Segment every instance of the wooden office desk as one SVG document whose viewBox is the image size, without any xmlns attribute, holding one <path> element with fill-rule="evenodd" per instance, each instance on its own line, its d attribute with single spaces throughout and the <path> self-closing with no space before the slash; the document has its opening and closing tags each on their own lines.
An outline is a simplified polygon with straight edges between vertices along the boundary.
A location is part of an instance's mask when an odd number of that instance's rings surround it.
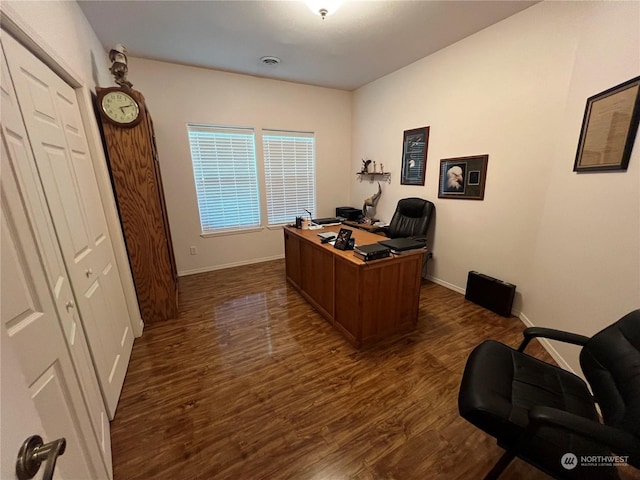
<svg viewBox="0 0 640 480">
<path fill-rule="evenodd" d="M 284 227 L 286 278 L 302 295 L 321 314 L 357 348 L 371 344 L 395 334 L 413 330 L 416 326 L 418 314 L 423 252 L 394 256 L 367 263 L 355 257 L 352 251 L 339 251 L 329 244 L 321 244 L 318 233 L 329 231 L 339 232 L 340 225 L 317 230 L 302 230 Z M 352 229 L 357 245 L 373 244 L 380 240 L 380 236 L 360 230 Z"/>
</svg>

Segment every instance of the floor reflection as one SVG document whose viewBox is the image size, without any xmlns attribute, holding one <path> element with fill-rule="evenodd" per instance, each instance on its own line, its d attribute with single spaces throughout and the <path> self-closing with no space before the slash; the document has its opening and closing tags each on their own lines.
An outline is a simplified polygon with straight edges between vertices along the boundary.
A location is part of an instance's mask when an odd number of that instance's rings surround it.
<svg viewBox="0 0 640 480">
<path fill-rule="evenodd" d="M 136 340 L 117 414 L 111 425 L 115 480 L 171 479 L 175 480 L 244 479 L 467 479 L 486 473 L 502 452 L 491 439 L 458 417 L 456 398 L 462 369 L 470 348 L 488 336 L 516 345 L 522 330 L 516 320 L 498 317 L 464 300 L 464 296 L 428 282 L 423 285 L 417 331 L 361 351 L 355 349 L 285 281 L 283 260 L 180 278 L 180 312 L 177 319 L 145 326 L 144 336 Z M 504 480 L 546 478 L 537 471 L 517 461 L 504 476 Z"/>
</svg>

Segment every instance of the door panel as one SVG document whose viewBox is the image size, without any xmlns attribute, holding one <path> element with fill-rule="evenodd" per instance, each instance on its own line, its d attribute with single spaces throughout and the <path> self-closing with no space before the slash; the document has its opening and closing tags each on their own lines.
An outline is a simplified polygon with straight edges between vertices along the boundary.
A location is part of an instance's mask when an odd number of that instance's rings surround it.
<svg viewBox="0 0 640 480">
<path fill-rule="evenodd" d="M 88 455 L 82 448 L 83 436 L 78 434 L 78 428 L 68 428 L 72 421 L 74 412 L 69 407 L 68 397 L 72 394 L 65 382 L 65 376 L 62 372 L 63 367 L 58 361 L 53 364 L 38 377 L 29 388 L 32 400 L 37 410 L 48 412 L 42 419 L 43 428 L 50 436 L 49 432 L 60 432 L 65 431 L 64 437 L 67 442 L 67 450 L 62 458 L 67 455 L 66 462 L 60 462 L 56 467 L 57 473 L 66 478 L 72 479 L 91 478 L 86 476 L 92 469 Z M 51 441 L 59 437 L 49 437 Z"/>
<path fill-rule="evenodd" d="M 53 203 L 59 208 L 65 210 L 65 216 L 56 223 L 56 231 L 65 231 L 59 234 L 69 242 L 69 256 L 77 265 L 84 266 L 83 262 L 92 250 L 87 229 L 84 224 L 84 220 L 81 205 L 81 199 L 77 188 L 73 181 L 74 176 L 66 157 L 65 147 L 42 144 L 41 149 L 41 159 L 38 163 L 38 168 L 41 176 L 45 179 L 47 200 L 49 204 Z"/>
<path fill-rule="evenodd" d="M 89 351 L 83 327 L 79 319 L 76 303 L 70 284 L 43 193 L 35 163 L 32 156 L 29 143 L 2 49 L 0 49 L 0 65 L 2 69 L 0 76 L 0 103 L 2 110 L 0 126 L 3 134 L 2 151 L 2 169 L 4 180 L 9 181 L 8 172 L 12 172 L 14 176 L 16 195 L 22 196 L 24 213 L 30 219 L 31 231 L 40 254 L 40 259 L 44 268 L 42 274 L 53 300 L 58 317 L 84 398 L 93 429 L 95 438 L 98 443 L 109 476 L 111 476 L 111 455 L 110 428 L 105 406 Z M 19 302 L 4 302 L 7 318 L 16 319 L 8 321 L 9 329 L 22 317 L 19 313 L 11 310 L 25 304 L 20 296 L 21 292 L 18 288 L 6 296 L 4 291 L 2 298 L 18 298 Z M 4 269 L 5 262 L 1 260 L 2 266 L 2 278 L 13 278 Z M 51 436 L 43 437 L 45 441 L 54 440 Z M 3 287 L 11 289 L 11 284 L 3 283 Z M 33 349 L 33 344 L 25 347 Z M 31 255 L 38 254 L 34 250 Z"/>
<path fill-rule="evenodd" d="M 41 62 L 9 36 L 3 42 L 11 74 L 46 198 L 62 253 L 76 298 L 109 417 L 113 418 L 129 361 L 133 340 L 129 317 L 112 247 L 74 91 Z"/>
<path fill-rule="evenodd" d="M 8 157 L 15 167 L 15 173 L 21 185 L 37 185 L 39 181 L 38 175 L 32 160 L 28 141 L 13 88 L 11 84 L 7 65 L 3 53 L 0 48 L 1 65 L 0 84 L 2 115 L 2 124 Z M 30 198 L 25 206 L 34 222 L 39 228 L 34 232 L 39 246 L 43 254 L 43 260 L 46 267 L 45 271 L 48 279 L 48 283 L 58 296 L 67 279 L 65 268 L 59 253 L 59 249 L 51 223 L 48 221 L 49 215 L 45 202 L 39 198 Z M 38 233 L 42 227 L 43 234 Z"/>
<path fill-rule="evenodd" d="M 0 479 L 15 479 L 15 462 L 19 447 L 26 438 L 33 434 L 39 434 L 47 441 L 40 417 L 31 399 L 30 394 L 20 369 L 20 364 L 4 332 L 0 332 L 0 373 L 2 380 L 2 389 L 0 389 L 0 417 L 1 421 L 0 438 Z"/>
<path fill-rule="evenodd" d="M 0 260 L 2 267 L 2 280 L 0 284 L 0 316 L 3 360 L 7 349 L 14 353 L 24 379 L 31 406 L 27 405 L 28 418 L 25 424 L 30 429 L 17 432 L 21 425 L 14 422 L 12 432 L 3 435 L 3 455 L 16 455 L 22 441 L 35 433 L 50 441 L 63 436 L 68 440 L 67 451 L 58 461 L 57 474 L 60 478 L 106 478 L 108 474 L 96 441 L 88 413 L 62 333 L 39 254 L 17 182 L 3 138 L 2 155 L 0 234 Z M 2 405 L 14 403 L 20 396 L 20 385 L 11 384 L 10 389 L 4 387 L 5 367 L 3 363 Z M 41 430 L 32 431 L 37 419 L 33 418 L 34 409 L 39 415 Z M 5 415 L 26 415 L 23 411 L 8 412 L 3 409 L 3 431 Z M 3 472 L 9 468 L 3 458 Z M 11 374 L 15 382 L 17 376 Z M 14 444 L 21 437 L 20 443 Z"/>
</svg>

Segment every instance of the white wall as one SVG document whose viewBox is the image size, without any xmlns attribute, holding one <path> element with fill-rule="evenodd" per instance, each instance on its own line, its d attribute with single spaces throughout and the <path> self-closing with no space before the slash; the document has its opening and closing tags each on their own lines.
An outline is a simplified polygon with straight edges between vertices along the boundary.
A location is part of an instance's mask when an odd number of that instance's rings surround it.
<svg viewBox="0 0 640 480">
<path fill-rule="evenodd" d="M 559 119 L 563 113 L 565 92 L 570 79 L 576 40 L 575 28 L 571 25 L 574 9 L 561 5 L 552 16 L 545 8 L 529 9 L 452 46 L 413 64 L 357 91 L 354 100 L 353 157 L 368 155 L 393 173 L 392 184 L 386 187 L 378 208 L 378 217 L 389 221 L 399 198 L 412 196 L 423 197 L 437 204 L 433 247 L 434 257 L 428 273 L 447 285 L 463 291 L 468 270 L 478 270 L 517 284 L 521 292 L 525 286 L 533 249 L 541 213 L 541 201 L 546 192 L 555 136 Z M 484 201 L 438 199 L 439 159 L 476 155 L 489 154 Z M 425 186 L 401 186 L 400 179 L 403 130 L 430 125 Z M 358 205 L 370 192 L 370 185 L 356 184 L 351 202 Z"/>
<path fill-rule="evenodd" d="M 584 16 L 565 105 L 552 158 L 552 168 L 546 197 L 542 206 L 542 219 L 532 260 L 530 286 L 524 311 L 531 322 L 590 335 L 632 310 L 640 307 L 640 133 L 637 137 L 627 172 L 576 174 L 567 167 L 574 157 L 585 105 L 585 99 L 640 74 L 640 2 L 595 2 L 589 4 Z M 568 359 L 570 367 L 577 368 L 577 347 L 553 342 L 561 358 Z"/>
<path fill-rule="evenodd" d="M 389 221 L 398 199 L 415 195 L 435 202 L 437 211 L 433 243 L 434 259 L 428 272 L 439 282 L 463 292 L 468 270 L 477 270 L 518 285 L 514 311 L 523 311 L 523 319 L 537 325 L 548 325 L 590 334 L 617 319 L 624 312 L 640 306 L 640 270 L 639 153 L 636 147 L 627 173 L 574 174 L 572 169 L 586 98 L 640 74 L 640 14 L 638 2 L 543 2 L 354 92 L 352 169 L 356 172 L 364 155 L 384 164 L 393 174 L 392 184 L 387 186 L 378 207 L 379 218 Z M 489 154 L 485 201 L 437 199 L 439 159 L 477 154 Z M 425 187 L 399 185 L 403 129 L 431 126 Z M 351 202 L 358 206 L 371 192 L 371 185 L 354 183 Z M 575 350 L 559 349 L 562 364 L 577 370 Z"/>
<path fill-rule="evenodd" d="M 79 77 L 86 86 L 91 87 L 101 84 L 112 84 L 112 78 L 109 72 L 110 64 L 107 53 L 102 46 L 79 6 L 75 1 L 29 1 L 3 0 L 3 9 L 7 9 L 22 23 L 28 27 L 37 43 L 48 45 L 55 54 Z"/>
<path fill-rule="evenodd" d="M 282 257 L 284 253 L 282 230 L 265 228 L 258 232 L 201 238 L 201 234 L 186 124 L 193 123 L 253 127 L 256 132 L 256 151 L 260 170 L 262 153 L 259 130 L 263 128 L 316 132 L 316 163 L 317 217 L 335 216 L 335 207 L 348 203 L 350 182 L 351 120 L 351 94 L 348 92 L 135 58 L 129 58 L 129 79 L 147 100 L 154 122 L 168 212 L 178 270 L 181 275 Z M 196 246 L 198 253 L 194 256 L 190 255 L 189 246 Z M 260 185 L 262 198 L 265 190 Z M 263 220 L 267 213 L 263 208 Z"/>
</svg>

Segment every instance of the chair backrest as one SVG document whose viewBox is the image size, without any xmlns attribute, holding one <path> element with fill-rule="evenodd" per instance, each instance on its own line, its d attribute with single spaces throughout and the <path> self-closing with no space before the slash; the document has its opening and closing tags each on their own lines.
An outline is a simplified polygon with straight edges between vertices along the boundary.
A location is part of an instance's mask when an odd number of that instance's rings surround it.
<svg viewBox="0 0 640 480">
<path fill-rule="evenodd" d="M 605 423 L 630 433 L 640 438 L 640 309 L 628 314 L 612 325 L 594 335 L 583 348 L 580 354 L 580 361 L 582 369 L 600 406 Z"/>
<path fill-rule="evenodd" d="M 420 198 L 413 197 L 399 200 L 396 210 L 389 225 L 389 237 L 394 238 L 426 235 L 436 206 L 431 202 Z"/>
</svg>

